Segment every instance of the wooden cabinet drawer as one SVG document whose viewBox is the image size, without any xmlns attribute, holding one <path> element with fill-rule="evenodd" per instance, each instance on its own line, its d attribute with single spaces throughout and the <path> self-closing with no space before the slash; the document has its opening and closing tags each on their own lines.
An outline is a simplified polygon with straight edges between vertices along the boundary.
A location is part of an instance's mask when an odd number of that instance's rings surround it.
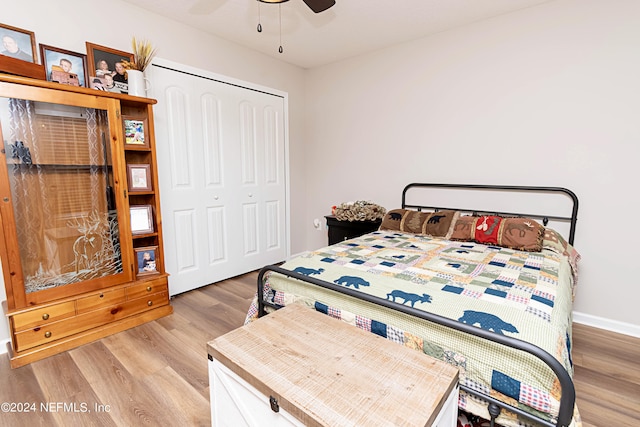
<svg viewBox="0 0 640 427">
<path fill-rule="evenodd" d="M 27 312 L 16 314 L 11 316 L 14 331 L 21 331 L 64 319 L 75 315 L 75 301 L 69 301 L 63 303 L 57 304 L 42 308 L 33 310 Z"/>
<path fill-rule="evenodd" d="M 124 287 L 119 289 L 113 290 L 103 292 L 86 297 L 77 300 L 77 314 L 80 314 L 95 310 L 105 306 L 110 306 L 121 303 L 125 301 L 125 291 Z"/>
<path fill-rule="evenodd" d="M 146 281 L 130 286 L 126 288 L 126 296 L 127 300 L 137 299 L 154 293 L 161 292 L 168 292 L 167 280 L 165 276 L 157 279 Z"/>
<path fill-rule="evenodd" d="M 147 298 L 141 298 L 102 308 L 67 319 L 52 323 L 15 334 L 15 345 L 16 351 L 23 351 L 33 347 L 57 340 L 78 333 L 145 311 L 164 305 L 168 304 L 168 292 L 150 294 Z"/>
</svg>

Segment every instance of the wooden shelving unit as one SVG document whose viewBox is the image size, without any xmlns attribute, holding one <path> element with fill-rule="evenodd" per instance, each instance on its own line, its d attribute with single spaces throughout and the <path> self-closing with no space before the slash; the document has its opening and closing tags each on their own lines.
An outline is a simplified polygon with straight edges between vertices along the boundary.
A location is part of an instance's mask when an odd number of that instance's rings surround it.
<svg viewBox="0 0 640 427">
<path fill-rule="evenodd" d="M 5 143 L 0 162 L 0 249 L 7 299 L 2 305 L 8 318 L 12 339 L 9 350 L 12 367 L 17 367 L 169 314 L 168 277 L 165 270 L 152 108 L 156 100 L 69 86 L 35 79 L 0 74 L 0 132 Z M 143 122 L 144 147 L 128 143 L 125 119 Z M 136 220 L 130 208 L 138 206 L 147 207 L 150 229 L 135 235 Z M 149 173 L 142 176 L 143 191 L 136 190 L 137 183 L 129 182 L 128 165 L 140 166 Z M 6 146 L 14 140 L 20 141 L 21 156 L 14 155 L 15 149 Z M 26 126 L 15 125 L 30 120 Z"/>
</svg>

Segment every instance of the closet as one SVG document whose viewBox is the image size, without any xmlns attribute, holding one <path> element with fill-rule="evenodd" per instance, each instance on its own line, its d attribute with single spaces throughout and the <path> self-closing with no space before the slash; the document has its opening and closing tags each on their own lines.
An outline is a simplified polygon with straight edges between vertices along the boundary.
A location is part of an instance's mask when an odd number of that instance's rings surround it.
<svg viewBox="0 0 640 427">
<path fill-rule="evenodd" d="M 153 97 L 159 101 L 155 108 L 160 186 L 163 194 L 162 212 L 164 223 L 167 272 L 171 272 L 170 295 L 176 294 L 260 268 L 264 265 L 283 261 L 288 255 L 286 133 L 286 95 L 222 78 L 206 72 L 167 62 L 157 61 L 147 70 Z"/>
</svg>

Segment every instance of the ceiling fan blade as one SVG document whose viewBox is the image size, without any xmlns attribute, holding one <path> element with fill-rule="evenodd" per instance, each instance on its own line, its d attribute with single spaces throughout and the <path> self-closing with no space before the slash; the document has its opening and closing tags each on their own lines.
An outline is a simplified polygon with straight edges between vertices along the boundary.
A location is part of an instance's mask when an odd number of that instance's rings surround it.
<svg viewBox="0 0 640 427">
<path fill-rule="evenodd" d="M 335 0 L 303 0 L 304 2 L 313 12 L 318 13 L 322 12 L 335 5 Z"/>
</svg>

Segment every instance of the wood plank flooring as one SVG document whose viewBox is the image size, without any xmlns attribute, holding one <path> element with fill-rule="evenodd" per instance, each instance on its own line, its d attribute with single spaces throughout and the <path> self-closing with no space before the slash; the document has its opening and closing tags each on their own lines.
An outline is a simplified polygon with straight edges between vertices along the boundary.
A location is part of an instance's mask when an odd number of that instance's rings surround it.
<svg viewBox="0 0 640 427">
<path fill-rule="evenodd" d="M 210 426 L 210 417 L 206 343 L 214 338 L 242 325 L 255 289 L 256 272 L 245 275 L 179 295 L 171 300 L 175 311 L 172 315 L 14 370 L 10 369 L 7 355 L 0 355 L 0 403 L 8 401 L 15 412 L 6 412 L 6 405 L 0 413 L 0 426 L 24 427 L 43 426 Z M 640 425 L 640 340 L 575 324 L 573 356 L 576 368 L 575 384 L 584 427 L 630 427 Z"/>
</svg>

